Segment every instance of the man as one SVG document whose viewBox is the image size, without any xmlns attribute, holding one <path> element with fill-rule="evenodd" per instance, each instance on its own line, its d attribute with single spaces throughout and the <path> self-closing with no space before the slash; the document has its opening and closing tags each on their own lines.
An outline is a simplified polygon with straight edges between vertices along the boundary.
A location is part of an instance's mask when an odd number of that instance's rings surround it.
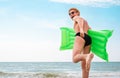
<svg viewBox="0 0 120 78">
<path fill-rule="evenodd" d="M 74 21 L 74 31 L 76 32 L 74 44 L 73 53 L 73 62 L 76 63 L 80 62 L 81 60 L 82 72 L 82 78 L 88 78 L 89 76 L 90 65 L 92 60 L 94 56 L 91 52 L 90 54 L 91 43 L 92 43 L 91 37 L 87 34 L 88 29 L 90 29 L 90 28 L 86 20 L 81 17 L 80 18 L 80 13 L 78 9 L 74 8 L 70 8 L 72 9 L 69 9 L 69 14 L 70 18 Z"/>
</svg>

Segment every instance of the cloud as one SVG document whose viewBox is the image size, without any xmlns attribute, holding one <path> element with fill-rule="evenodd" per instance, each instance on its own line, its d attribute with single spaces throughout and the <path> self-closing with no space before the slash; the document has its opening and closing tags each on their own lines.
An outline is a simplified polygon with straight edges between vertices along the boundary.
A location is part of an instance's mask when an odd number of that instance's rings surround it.
<svg viewBox="0 0 120 78">
<path fill-rule="evenodd" d="M 26 40 L 22 41 L 18 40 L 13 40 L 12 42 L 4 40 L 5 41 L 0 41 L 1 44 L 0 45 L 1 49 L 0 47 L 0 61 L 8 61 L 6 62 L 15 61 L 13 62 L 20 61 L 18 62 L 22 61 L 23 62 L 28 61 L 26 62 L 30 61 L 34 61 L 41 62 L 39 61 L 46 62 L 44 61 L 50 62 L 51 60 L 51 62 L 55 61 L 53 62 L 57 61 L 55 62 L 60 61 L 71 61 L 71 52 L 67 53 L 69 52 L 59 52 L 58 46 L 59 46 L 58 42 L 51 41 L 47 40 L 49 41 L 30 41 Z"/>
<path fill-rule="evenodd" d="M 4 30 L 2 31 L 0 31 L 0 51 L 0 61 L 8 61 L 6 62 L 13 61 L 50 61 L 54 62 L 57 61 L 71 61 L 71 53 L 66 52 L 60 53 L 62 52 L 59 52 L 60 41 L 59 43 L 60 35 L 59 37 L 60 32 L 58 32 L 58 29 L 63 21 L 63 20 L 48 21 L 48 19 L 44 18 L 43 19 L 41 18 L 31 16 L 20 13 L 16 13 L 15 15 L 10 14 L 13 13 L 6 10 L 3 9 L 3 11 L 0 11 L 5 13 L 7 13 L 3 16 L 3 14 L 1 13 L 0 16 L 2 16 L 5 18 L 0 18 L 0 21 L 2 21 L 0 24 L 0 30 Z M 7 31 L 6 31 L 7 29 L 6 28 L 10 29 Z M 54 24 L 57 22 L 59 24 Z M 10 15 L 12 16 L 8 16 L 8 14 Z M 48 36 L 50 36 L 49 38 L 48 40 Z M 45 30 L 46 29 L 48 30 Z"/>
<path fill-rule="evenodd" d="M 120 0 L 51 0 L 49 1 L 58 2 L 65 3 L 74 4 L 78 4 L 86 6 L 99 7 L 105 7 L 116 6 L 120 6 Z"/>
</svg>

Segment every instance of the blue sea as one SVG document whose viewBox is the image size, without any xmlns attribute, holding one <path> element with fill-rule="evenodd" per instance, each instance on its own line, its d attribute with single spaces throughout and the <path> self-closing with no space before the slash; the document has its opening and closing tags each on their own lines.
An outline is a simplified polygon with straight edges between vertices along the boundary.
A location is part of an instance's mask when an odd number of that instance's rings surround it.
<svg viewBox="0 0 120 78">
<path fill-rule="evenodd" d="M 82 78 L 80 63 L 64 62 L 0 62 L 0 78 Z M 92 62 L 91 67 L 89 78 L 120 78 L 120 62 Z"/>
</svg>

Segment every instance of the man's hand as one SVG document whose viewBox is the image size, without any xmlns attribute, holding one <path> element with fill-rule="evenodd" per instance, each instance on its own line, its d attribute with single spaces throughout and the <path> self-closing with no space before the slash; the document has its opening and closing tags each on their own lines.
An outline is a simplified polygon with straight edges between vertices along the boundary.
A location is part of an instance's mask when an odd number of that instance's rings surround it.
<svg viewBox="0 0 120 78">
<path fill-rule="evenodd" d="M 80 35 L 83 39 L 84 37 L 84 31 L 82 29 L 80 32 Z"/>
</svg>

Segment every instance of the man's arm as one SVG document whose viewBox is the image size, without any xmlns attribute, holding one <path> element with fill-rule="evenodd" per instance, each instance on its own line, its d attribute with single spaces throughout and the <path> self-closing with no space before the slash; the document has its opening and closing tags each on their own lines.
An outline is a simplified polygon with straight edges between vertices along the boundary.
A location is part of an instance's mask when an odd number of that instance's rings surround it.
<svg viewBox="0 0 120 78">
<path fill-rule="evenodd" d="M 75 16 L 73 19 L 74 21 L 78 23 L 80 30 L 80 36 L 83 37 L 84 37 L 84 32 L 83 28 L 84 20 L 78 16 Z"/>
</svg>

